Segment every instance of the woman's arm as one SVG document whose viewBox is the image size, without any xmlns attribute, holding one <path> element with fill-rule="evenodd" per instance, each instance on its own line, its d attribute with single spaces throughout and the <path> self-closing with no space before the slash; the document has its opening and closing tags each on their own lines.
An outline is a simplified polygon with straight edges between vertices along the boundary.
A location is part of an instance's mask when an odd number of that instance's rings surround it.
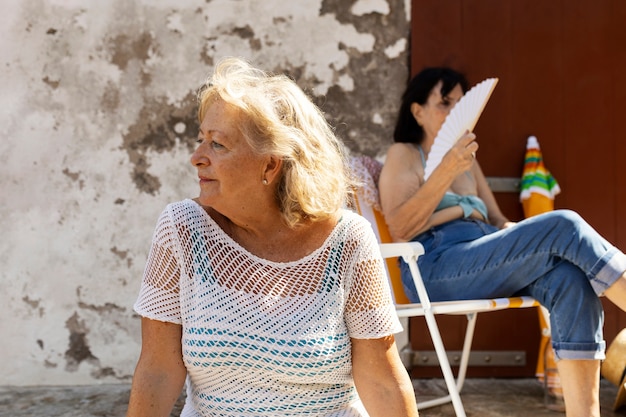
<svg viewBox="0 0 626 417">
<path fill-rule="evenodd" d="M 457 176 L 470 169 L 474 160 L 472 154 L 478 149 L 474 134 L 466 133 L 447 153 L 427 181 L 423 181 L 423 168 L 418 152 L 410 150 L 411 145 L 398 143 L 391 146 L 388 151 L 379 182 L 379 191 L 383 213 L 391 235 L 395 241 L 407 241 L 429 228 L 464 216 L 461 207 L 453 207 L 434 213 L 435 209 Z"/>
<path fill-rule="evenodd" d="M 181 393 L 186 377 L 186 370 L 182 358 L 182 347 L 181 343 L 182 331 L 182 326 L 177 324 L 157 321 L 142 317 L 142 347 L 140 357 L 133 376 L 127 417 L 169 417 L 174 405 Z"/>
<path fill-rule="evenodd" d="M 477 194 L 483 201 L 487 207 L 488 219 L 489 223 L 501 229 L 512 225 L 515 223 L 508 220 L 501 211 L 493 193 L 489 186 L 487 181 L 477 161 L 472 168 L 472 173 L 474 176 L 477 183 Z"/>
<path fill-rule="evenodd" d="M 418 413 L 414 391 L 410 378 L 400 359 L 393 336 L 389 336 L 379 339 L 351 339 L 352 347 L 352 356 L 353 376 L 357 391 L 370 417 L 390 416 L 399 417 L 417 417 Z"/>
</svg>

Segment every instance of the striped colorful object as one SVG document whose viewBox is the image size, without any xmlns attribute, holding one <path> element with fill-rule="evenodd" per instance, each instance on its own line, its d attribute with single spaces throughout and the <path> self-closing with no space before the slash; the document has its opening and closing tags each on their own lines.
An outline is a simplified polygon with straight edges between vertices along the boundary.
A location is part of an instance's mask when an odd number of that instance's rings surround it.
<svg viewBox="0 0 626 417">
<path fill-rule="evenodd" d="M 561 190 L 556 180 L 544 165 L 541 151 L 536 136 L 530 136 L 527 141 L 527 146 L 521 184 L 520 200 L 522 203 L 525 217 L 530 217 L 554 209 L 554 198 Z"/>
<path fill-rule="evenodd" d="M 527 142 L 527 146 L 523 171 L 520 198 L 526 218 L 553 210 L 555 196 L 561 191 L 557 182 L 544 165 L 542 155 L 537 138 L 529 135 Z M 551 336 L 548 310 L 540 306 L 539 322 L 542 332 L 536 370 L 536 376 L 544 385 L 544 389 L 555 392 L 561 389 L 560 380 L 554 376 L 556 367 L 553 356 L 544 354 L 551 351 Z M 548 383 L 545 382 L 546 373 L 548 373 Z M 552 368 L 552 378 L 548 371 Z"/>
</svg>

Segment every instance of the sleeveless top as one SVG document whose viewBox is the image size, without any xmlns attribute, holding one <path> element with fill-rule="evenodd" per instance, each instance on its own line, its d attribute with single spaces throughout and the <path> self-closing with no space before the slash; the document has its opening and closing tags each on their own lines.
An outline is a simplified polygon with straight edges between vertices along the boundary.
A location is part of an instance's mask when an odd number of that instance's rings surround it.
<svg viewBox="0 0 626 417">
<path fill-rule="evenodd" d="M 462 208 L 465 218 L 469 217 L 475 208 L 486 220 L 488 218 L 487 213 L 487 208 L 484 202 L 478 196 L 472 195 L 461 195 L 450 192 L 446 192 L 435 210 L 435 212 L 446 208 L 459 205 Z M 425 168 L 426 163 L 423 149 L 418 144 L 418 148 L 420 153 L 422 164 Z"/>
<path fill-rule="evenodd" d="M 366 339 L 383 337 L 402 331 L 393 303 L 377 241 L 369 223 L 356 213 L 346 210 L 324 243 L 309 255 L 291 262 L 275 262 L 259 258 L 242 247 L 221 229 L 200 205 L 190 199 L 168 205 L 161 215 L 154 233 L 139 296 L 133 308 L 139 315 L 156 320 L 181 324 L 183 360 L 188 372 L 186 401 L 181 417 L 215 416 L 301 416 L 348 417 L 367 416 L 352 380 L 351 338 Z"/>
</svg>

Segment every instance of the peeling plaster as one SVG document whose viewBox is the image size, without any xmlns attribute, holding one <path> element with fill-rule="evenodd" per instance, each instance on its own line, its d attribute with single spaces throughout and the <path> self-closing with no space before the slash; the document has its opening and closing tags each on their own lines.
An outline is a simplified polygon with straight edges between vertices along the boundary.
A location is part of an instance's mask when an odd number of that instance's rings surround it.
<svg viewBox="0 0 626 417">
<path fill-rule="evenodd" d="M 93 365 L 98 365 L 98 359 L 92 354 L 88 345 L 87 336 L 89 332 L 84 321 L 83 322 L 75 312 L 66 322 L 66 328 L 70 331 L 69 342 L 69 348 L 65 351 L 66 365 L 66 370 L 70 372 L 75 372 L 80 364 L 85 361 Z"/>
<path fill-rule="evenodd" d="M 379 13 L 384 15 L 389 14 L 390 10 L 388 1 L 383 0 L 357 0 L 354 4 L 351 9 L 352 13 L 358 16 L 361 16 L 370 13 Z"/>
<path fill-rule="evenodd" d="M 167 18 L 167 28 L 173 32 L 179 34 L 183 35 L 185 32 L 185 26 L 183 22 L 183 16 L 175 10 Z"/>
<path fill-rule="evenodd" d="M 126 308 L 110 303 L 106 303 L 102 306 L 98 306 L 91 304 L 87 304 L 79 301 L 78 306 L 82 309 L 91 310 L 100 313 L 123 312 L 127 310 Z"/>
<path fill-rule="evenodd" d="M 146 62 L 150 56 L 150 51 L 153 46 L 153 39 L 151 33 L 141 33 L 136 39 L 129 39 L 128 35 L 124 34 L 119 34 L 110 40 L 111 45 L 110 49 L 112 50 L 113 54 L 111 58 L 111 62 L 119 67 L 123 71 L 127 69 L 129 61 L 136 60 Z"/>
<path fill-rule="evenodd" d="M 397 103 L 408 76 L 407 62 L 409 1 L 359 0 L 262 1 L 202 0 L 159 1 L 123 0 L 87 3 L 81 0 L 0 0 L 5 7 L 0 17 L 0 47 L 3 51 L 0 104 L 0 153 L 4 156 L 0 169 L 0 187 L 5 200 L 0 207 L 0 256 L 1 312 L 14 319 L 0 321 L 0 333 L 13 335 L 0 345 L 0 371 L 10 385 L 63 385 L 129 381 L 140 350 L 140 318 L 132 311 L 156 220 L 166 203 L 195 195 L 197 187 L 189 161 L 197 131 L 196 93 L 217 60 L 226 55 L 240 56 L 269 71 L 288 74 L 311 96 L 352 151 L 379 157 L 390 143 Z"/>
<path fill-rule="evenodd" d="M 136 123 L 130 127 L 124 137 L 124 143 L 123 147 L 128 153 L 130 162 L 134 167 L 132 175 L 133 182 L 140 191 L 153 195 L 159 191 L 161 184 L 159 178 L 149 172 L 150 163 L 146 155 L 148 151 L 152 150 L 161 153 L 170 151 L 181 142 L 185 143 L 191 153 L 193 146 L 193 139 L 199 128 L 196 113 L 197 109 L 195 95 L 190 95 L 184 102 L 176 106 L 168 105 L 162 98 L 147 104 L 140 112 Z M 177 132 L 182 130 L 182 134 Z"/>
<path fill-rule="evenodd" d="M 390 59 L 394 59 L 399 57 L 406 51 L 407 47 L 407 39 L 401 38 L 403 39 L 399 39 L 396 43 L 384 49 L 386 56 Z"/>
<path fill-rule="evenodd" d="M 355 82 L 351 95 L 347 94 L 344 90 L 334 87 L 327 93 L 324 109 L 327 113 L 341 115 L 335 119 L 330 118 L 350 148 L 357 153 L 367 154 L 371 156 L 377 156 L 385 152 L 390 140 L 397 111 L 397 105 L 403 88 L 408 78 L 407 67 L 402 65 L 390 65 L 391 62 L 405 59 L 406 52 L 392 59 L 385 50 L 391 45 L 395 45 L 408 38 L 408 27 L 406 21 L 406 10 L 401 2 L 390 2 L 388 14 L 370 13 L 359 16 L 354 15 L 351 3 L 339 0 L 324 0 L 321 13 L 333 13 L 340 22 L 353 25 L 359 32 L 366 32 L 376 28 L 376 42 L 371 53 L 361 53 L 352 50 L 346 73 L 359 75 L 351 77 Z M 383 4 L 380 2 L 363 2 L 362 7 L 366 4 Z M 379 115 L 376 122 L 372 118 L 373 113 Z M 369 103 L 376 103 L 374 109 Z M 406 32 L 398 29 L 405 28 Z"/>
<path fill-rule="evenodd" d="M 36 312 L 39 317 L 43 317 L 45 314 L 45 310 L 42 305 L 41 300 L 33 300 L 28 297 L 29 296 L 24 296 L 22 299 L 23 302 L 34 311 Z"/>
</svg>

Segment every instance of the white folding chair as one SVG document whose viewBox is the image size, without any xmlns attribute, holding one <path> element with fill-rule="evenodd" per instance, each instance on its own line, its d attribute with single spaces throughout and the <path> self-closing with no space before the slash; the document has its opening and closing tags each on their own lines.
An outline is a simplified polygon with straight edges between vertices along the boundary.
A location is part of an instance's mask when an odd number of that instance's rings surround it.
<svg viewBox="0 0 626 417">
<path fill-rule="evenodd" d="M 371 223 L 380 244 L 381 253 L 386 260 L 386 268 L 393 294 L 397 313 L 400 318 L 424 316 L 448 391 L 448 395 L 417 403 L 418 409 L 423 409 L 451 402 L 457 417 L 465 417 L 466 415 L 460 396 L 466 375 L 477 316 L 478 313 L 511 308 L 539 307 L 538 302 L 530 297 L 518 297 L 438 302 L 431 302 L 416 261 L 425 251 L 419 242 L 391 243 L 391 238 L 379 206 L 376 186 L 377 176 L 381 167 L 380 162 L 368 157 L 354 157 L 352 161 L 353 170 L 360 178 L 362 185 L 356 192 L 354 204 L 357 211 Z M 459 366 L 458 374 L 455 380 L 435 316 L 441 314 L 465 314 L 468 320 Z M 398 256 L 402 258 L 409 266 L 421 303 L 410 303 L 403 291 L 397 260 Z"/>
</svg>

